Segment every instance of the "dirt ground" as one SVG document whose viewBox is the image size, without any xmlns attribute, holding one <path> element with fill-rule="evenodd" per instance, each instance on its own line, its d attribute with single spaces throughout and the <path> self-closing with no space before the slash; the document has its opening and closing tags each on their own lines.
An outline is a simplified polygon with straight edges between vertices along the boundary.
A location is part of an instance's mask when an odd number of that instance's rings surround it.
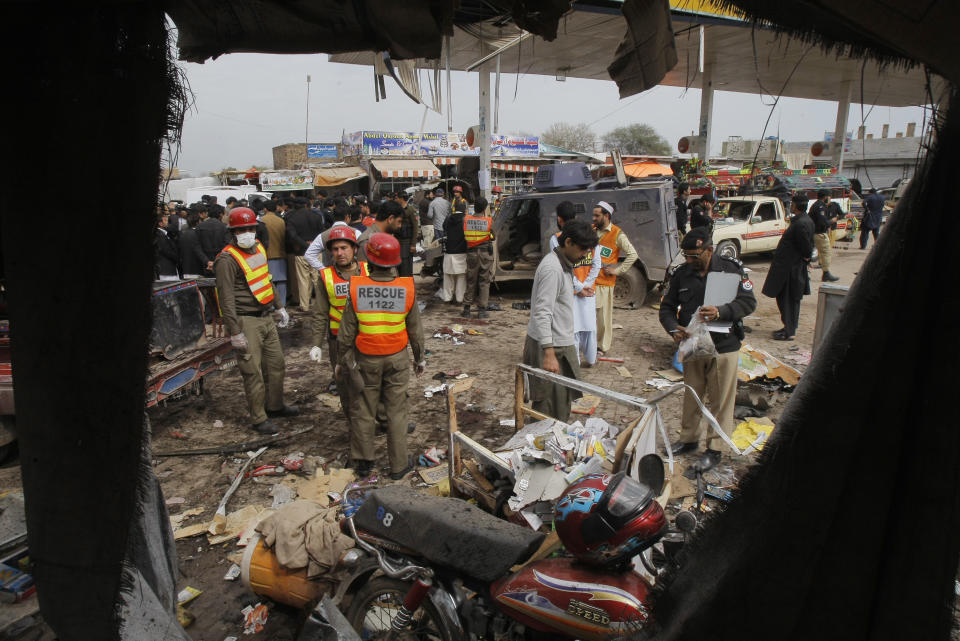
<svg viewBox="0 0 960 641">
<path fill-rule="evenodd" d="M 410 453 L 418 454 L 431 446 L 447 448 L 446 397 L 424 398 L 424 388 L 438 382 L 431 377 L 438 372 L 457 369 L 478 379 L 472 389 L 458 397 L 458 414 L 461 430 L 490 447 L 506 441 L 513 429 L 499 427 L 499 420 L 512 418 L 514 367 L 519 360 L 529 312 L 511 309 L 512 304 L 529 298 L 529 282 L 509 283 L 493 290 L 491 299 L 504 307 L 487 321 L 461 319 L 459 306 L 445 304 L 432 295 L 436 289 L 434 279 L 417 279 L 418 299 L 429 302 L 423 314 L 428 354 L 426 374 L 410 380 L 410 415 L 417 427 L 409 439 Z M 329 363 L 315 364 L 307 358 L 312 341 L 309 315 L 294 312 L 295 326 L 280 331 L 286 357 L 285 400 L 300 407 L 300 417 L 277 421 L 283 431 L 312 426 L 314 430 L 267 449 L 256 464 L 276 463 L 285 454 L 297 450 L 324 457 L 332 467 L 344 467 L 348 454 L 348 437 L 344 418 L 317 400 L 332 377 Z M 204 395 L 175 401 L 149 411 L 155 452 L 192 449 L 260 438 L 249 428 L 240 375 L 235 368 L 207 381 Z M 187 630 L 195 641 L 220 641 L 229 635 L 242 637 L 242 607 L 261 600 L 246 591 L 239 580 L 230 583 L 223 578 L 239 548 L 233 542 L 210 547 L 203 535 L 178 541 L 180 587 L 191 586 L 204 592 L 187 607 L 197 620 Z M 641 310 L 614 309 L 615 337 L 610 356 L 624 358 L 631 377 L 621 376 L 613 363 L 601 363 L 583 372 L 586 380 L 623 393 L 644 397 L 657 391 L 644 382 L 656 377 L 655 370 L 669 369 L 674 344 L 658 323 L 657 311 L 650 306 L 660 298 L 656 293 Z M 186 519 L 185 525 L 210 519 L 242 461 L 241 455 L 156 457 L 154 470 L 161 481 L 171 514 L 200 506 L 205 508 L 203 515 Z M 770 333 L 781 327 L 775 302 L 759 293 L 769 265 L 769 256 L 746 258 L 760 306 L 746 322 L 750 330 L 745 342 L 782 358 L 811 348 L 821 271 L 811 270 L 813 294 L 804 298 L 797 341 L 775 342 Z M 270 617 L 261 638 L 294 639 L 301 614 L 282 605 L 271 606 Z M 244 481 L 230 502 L 228 512 L 249 505 L 268 507 L 273 501 L 268 494 L 273 480 L 263 483 Z M 838 284 L 850 284 L 866 253 L 837 243 L 834 271 L 841 279 Z M 481 331 L 481 335 L 463 337 L 464 345 L 431 337 L 438 328 L 458 324 Z M 660 403 L 671 439 L 679 428 L 680 396 L 675 394 Z M 622 425 L 636 416 L 625 408 L 604 400 L 594 415 Z M 790 395 L 776 392 L 767 415 L 776 421 Z M 378 438 L 378 464 L 386 466 L 386 438 Z M 751 462 L 724 460 L 740 471 Z M 17 485 L 12 473 L 4 469 L 1 479 Z M 414 484 L 415 474 L 400 482 Z"/>
</svg>

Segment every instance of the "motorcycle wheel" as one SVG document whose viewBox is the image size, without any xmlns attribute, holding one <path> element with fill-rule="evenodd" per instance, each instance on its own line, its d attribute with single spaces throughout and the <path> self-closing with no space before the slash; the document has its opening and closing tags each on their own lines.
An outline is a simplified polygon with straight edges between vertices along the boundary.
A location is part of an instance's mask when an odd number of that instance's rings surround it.
<svg viewBox="0 0 960 641">
<path fill-rule="evenodd" d="M 399 614 L 399 609 L 411 584 L 406 582 L 382 576 L 370 581 L 354 595 L 346 614 L 347 619 L 363 641 L 370 641 L 384 638 L 390 630 L 393 619 Z M 422 641 L 453 641 L 453 638 L 438 611 L 427 597 L 413 616 L 410 624 L 398 638 Z"/>
</svg>

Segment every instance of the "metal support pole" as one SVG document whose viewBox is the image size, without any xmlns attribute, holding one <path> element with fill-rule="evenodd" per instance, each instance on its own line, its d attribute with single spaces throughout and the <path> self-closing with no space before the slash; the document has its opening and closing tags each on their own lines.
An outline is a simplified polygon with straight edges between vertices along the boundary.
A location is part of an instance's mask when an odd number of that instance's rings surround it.
<svg viewBox="0 0 960 641">
<path fill-rule="evenodd" d="M 699 126 L 699 135 L 701 139 L 701 159 L 704 163 L 708 162 L 712 133 L 712 118 L 714 90 L 712 80 L 712 72 L 714 63 L 706 44 L 704 31 L 701 26 L 701 48 L 703 52 L 701 56 L 701 61 L 703 69 L 701 80 L 701 100 Z"/>
<path fill-rule="evenodd" d="M 843 172 L 844 152 L 846 132 L 848 121 L 852 83 L 848 80 L 843 82 L 841 89 L 841 98 L 838 103 L 838 107 L 833 139 L 837 147 L 837 151 L 833 156 L 836 162 L 838 175 Z"/>
<path fill-rule="evenodd" d="M 492 195 L 491 188 L 491 162 L 490 158 L 491 146 L 491 136 L 489 114 L 490 110 L 490 71 L 486 65 L 480 65 L 479 70 L 479 120 L 478 135 L 479 139 L 477 143 L 480 147 L 480 164 L 478 177 L 480 190 L 489 203 Z M 481 41 L 481 56 L 483 53 L 484 45 Z"/>
<path fill-rule="evenodd" d="M 452 119 L 452 95 L 451 72 L 451 40 L 450 36 L 445 36 L 444 46 L 445 50 L 446 89 L 447 97 L 447 119 L 448 133 L 452 132 L 453 128 Z"/>
<path fill-rule="evenodd" d="M 496 67 L 495 90 L 494 106 L 493 129 L 493 133 L 500 133 L 499 124 L 499 111 L 500 95 L 501 73 L 501 56 L 498 55 L 496 59 Z"/>
</svg>

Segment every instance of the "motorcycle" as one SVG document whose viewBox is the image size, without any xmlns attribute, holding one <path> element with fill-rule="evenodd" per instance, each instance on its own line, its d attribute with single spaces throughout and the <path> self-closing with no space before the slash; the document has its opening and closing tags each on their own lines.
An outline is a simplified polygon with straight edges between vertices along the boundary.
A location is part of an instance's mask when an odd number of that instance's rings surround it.
<svg viewBox="0 0 960 641">
<path fill-rule="evenodd" d="M 643 553 L 668 532 L 664 511 L 656 500 L 664 483 L 663 463 L 657 455 L 648 455 L 640 465 L 640 482 L 623 473 L 587 475 L 569 487 L 557 502 L 554 522 L 557 534 L 570 556 L 540 559 L 538 553 L 545 535 L 497 518 L 461 500 L 428 496 L 405 487 L 392 486 L 370 491 L 357 511 L 343 520 L 340 527 L 358 543 L 344 563 L 350 574 L 341 584 L 333 601 L 346 605 L 346 618 L 362 639 L 489 639 L 511 641 L 558 637 L 599 641 L 640 631 L 650 619 L 647 603 L 653 584 L 632 564 L 636 558 L 653 577 L 660 573 Z"/>
</svg>

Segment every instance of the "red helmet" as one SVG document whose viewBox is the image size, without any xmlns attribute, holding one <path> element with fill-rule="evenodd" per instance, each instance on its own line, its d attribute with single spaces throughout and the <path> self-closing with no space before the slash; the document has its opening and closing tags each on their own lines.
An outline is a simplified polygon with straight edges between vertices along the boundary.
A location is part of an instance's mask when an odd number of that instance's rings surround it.
<svg viewBox="0 0 960 641">
<path fill-rule="evenodd" d="M 366 255 L 369 262 L 380 267 L 394 267 L 399 265 L 401 261 L 400 256 L 400 246 L 398 241 L 393 235 L 382 232 L 377 232 L 372 235 L 365 248 Z"/>
<path fill-rule="evenodd" d="M 337 240 L 341 240 L 349 242 L 353 244 L 356 249 L 358 246 L 356 236 L 353 228 L 343 225 L 339 225 L 331 228 L 324 246 L 329 250 L 331 249 L 331 244 Z"/>
<path fill-rule="evenodd" d="M 503 188 L 500 186 L 493 186 L 492 189 L 492 193 L 501 193 L 503 192 Z"/>
<path fill-rule="evenodd" d="M 256 216 L 252 210 L 244 207 L 235 207 L 230 211 L 229 218 L 229 222 L 228 226 L 230 229 L 256 226 L 257 224 Z"/>
<path fill-rule="evenodd" d="M 568 487 L 557 502 L 554 521 L 558 536 L 568 550 L 580 560 L 597 565 L 616 566 L 628 560 L 656 542 L 665 531 L 667 524 L 663 509 L 654 499 L 654 489 L 627 476 L 623 471 L 614 475 L 596 474 L 587 475 Z"/>
<path fill-rule="evenodd" d="M 458 185 L 455 185 L 452 189 L 453 193 L 458 193 L 458 192 L 462 193 L 463 189 L 462 186 Z"/>
</svg>

